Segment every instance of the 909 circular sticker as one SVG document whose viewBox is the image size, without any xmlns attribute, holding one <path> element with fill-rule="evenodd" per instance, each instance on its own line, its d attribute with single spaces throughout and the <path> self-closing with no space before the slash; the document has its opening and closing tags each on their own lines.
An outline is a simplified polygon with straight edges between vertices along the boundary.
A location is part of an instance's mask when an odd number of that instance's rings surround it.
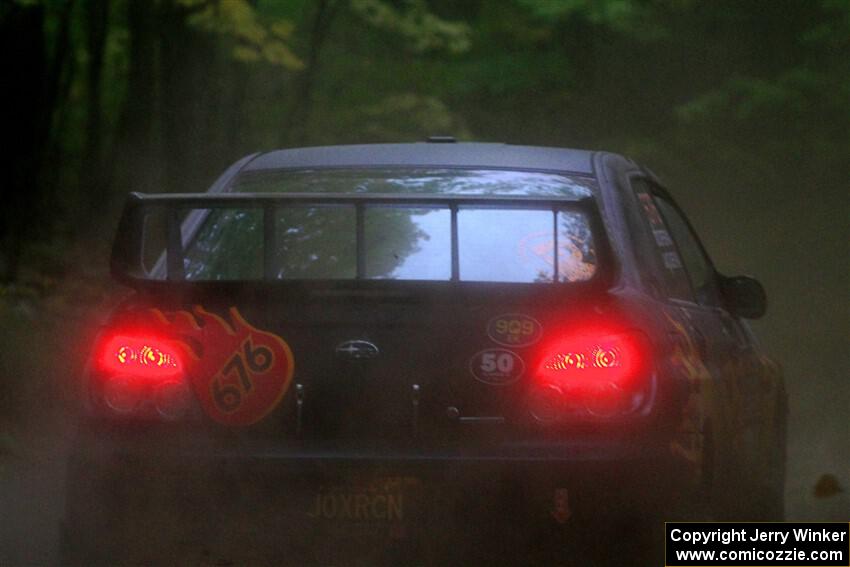
<svg viewBox="0 0 850 567">
<path fill-rule="evenodd" d="M 505 346 L 523 347 L 528 346 L 538 341 L 542 335 L 542 326 L 535 318 L 522 314 L 504 314 L 492 318 L 487 324 L 487 333 L 490 339 L 499 344 Z"/>
<path fill-rule="evenodd" d="M 525 362 L 515 353 L 505 349 L 486 349 L 475 354 L 469 362 L 470 371 L 477 380 L 486 384 L 498 386 L 512 384 L 521 378 L 525 369 Z"/>
</svg>

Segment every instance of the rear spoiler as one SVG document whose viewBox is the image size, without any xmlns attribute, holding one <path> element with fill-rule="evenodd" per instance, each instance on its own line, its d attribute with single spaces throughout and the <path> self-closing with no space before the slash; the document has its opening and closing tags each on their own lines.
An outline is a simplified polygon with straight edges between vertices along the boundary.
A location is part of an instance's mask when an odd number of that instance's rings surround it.
<svg viewBox="0 0 850 567">
<path fill-rule="evenodd" d="M 119 224 L 110 262 L 111 275 L 117 280 L 131 286 L 152 280 L 143 263 L 143 245 L 145 237 L 145 219 L 149 211 L 166 209 L 166 245 L 164 256 L 167 282 L 185 282 L 184 257 L 187 241 L 203 219 L 189 217 L 181 220 L 181 213 L 188 209 L 214 209 L 218 208 L 261 209 L 263 213 L 263 282 L 277 281 L 275 266 L 275 248 L 277 224 L 274 220 L 277 209 L 289 207 L 350 207 L 355 209 L 356 279 L 363 279 L 365 272 L 365 210 L 369 207 L 398 207 L 416 209 L 428 208 L 449 210 L 451 214 L 451 281 L 459 281 L 458 212 L 461 208 L 515 210 L 519 209 L 552 211 L 554 248 L 558 250 L 557 212 L 577 210 L 588 216 L 601 266 L 609 266 L 610 248 L 594 198 L 588 197 L 580 200 L 543 196 L 506 196 L 484 195 L 289 193 L 225 193 L 143 194 L 129 193 Z M 554 254 L 553 273 L 558 274 L 558 254 Z"/>
</svg>

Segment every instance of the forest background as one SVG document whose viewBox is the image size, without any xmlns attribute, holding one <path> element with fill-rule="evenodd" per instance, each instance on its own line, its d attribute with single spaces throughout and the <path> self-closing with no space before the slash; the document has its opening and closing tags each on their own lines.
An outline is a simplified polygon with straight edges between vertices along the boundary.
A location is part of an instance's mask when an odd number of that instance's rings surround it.
<svg viewBox="0 0 850 567">
<path fill-rule="evenodd" d="M 0 110 L 0 451 L 14 451 L 45 416 L 74 410 L 75 374 L 84 358 L 91 317 L 115 296 L 106 269 L 110 241 L 124 195 L 130 191 L 201 191 L 236 158 L 263 149 L 309 145 L 423 140 L 430 135 L 453 135 L 459 139 L 614 150 L 645 163 L 661 176 L 690 217 L 721 272 L 754 274 L 766 285 L 770 300 L 768 316 L 754 324 L 769 353 L 784 366 L 791 403 L 788 503 L 792 519 L 847 520 L 836 504 L 817 499 L 811 490 L 822 473 L 834 473 L 845 490 L 850 482 L 850 348 L 850 261 L 850 0 L 290 0 L 3 0 L 0 4 L 0 56 L 4 77 Z"/>
</svg>

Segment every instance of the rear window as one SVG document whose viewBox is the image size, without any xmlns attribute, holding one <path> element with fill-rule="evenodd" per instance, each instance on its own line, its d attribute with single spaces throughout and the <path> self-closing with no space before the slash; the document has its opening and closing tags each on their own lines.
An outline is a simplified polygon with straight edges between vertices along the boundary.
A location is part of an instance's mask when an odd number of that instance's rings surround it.
<svg viewBox="0 0 850 567">
<path fill-rule="evenodd" d="M 591 279 L 597 271 L 597 256 L 588 218 L 583 212 L 568 207 L 558 211 L 482 207 L 462 206 L 458 212 L 458 271 L 460 280 L 526 283 L 555 281 L 555 264 L 560 282 L 579 282 Z M 231 192 L 364 193 L 393 195 L 402 193 L 558 197 L 576 201 L 593 195 L 596 189 L 593 179 L 537 172 L 482 170 L 358 170 L 336 170 L 284 171 L 243 174 L 230 187 Z M 409 206 L 370 205 L 364 210 L 364 274 L 366 279 L 415 280 L 449 280 L 451 276 L 451 212 L 446 208 L 413 208 Z M 284 280 L 326 280 L 355 279 L 357 268 L 355 208 L 350 205 L 326 206 L 298 206 L 279 208 L 274 216 L 275 247 L 273 255 L 275 277 Z M 263 210 L 247 209 L 190 210 L 183 225 L 185 278 L 189 280 L 250 280 L 263 278 Z M 155 276 L 164 277 L 163 261 L 159 261 Z"/>
</svg>

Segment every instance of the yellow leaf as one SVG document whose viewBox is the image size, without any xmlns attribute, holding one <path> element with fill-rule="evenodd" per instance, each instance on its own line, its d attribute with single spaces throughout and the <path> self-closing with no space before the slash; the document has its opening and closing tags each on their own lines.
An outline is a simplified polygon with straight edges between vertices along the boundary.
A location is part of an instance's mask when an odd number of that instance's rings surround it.
<svg viewBox="0 0 850 567">
<path fill-rule="evenodd" d="M 234 58 L 240 61 L 251 63 L 259 61 L 261 56 L 259 52 L 255 49 L 240 45 L 236 45 L 233 50 L 233 54 Z"/>
<path fill-rule="evenodd" d="M 304 65 L 302 61 L 286 46 L 280 42 L 273 42 L 266 44 L 263 48 L 263 57 L 271 64 L 294 70 L 302 69 Z"/>
<path fill-rule="evenodd" d="M 280 20 L 275 22 L 271 26 L 271 30 L 274 35 L 282 39 L 288 39 L 291 35 L 294 30 L 294 25 L 292 22 L 285 20 Z"/>
</svg>

